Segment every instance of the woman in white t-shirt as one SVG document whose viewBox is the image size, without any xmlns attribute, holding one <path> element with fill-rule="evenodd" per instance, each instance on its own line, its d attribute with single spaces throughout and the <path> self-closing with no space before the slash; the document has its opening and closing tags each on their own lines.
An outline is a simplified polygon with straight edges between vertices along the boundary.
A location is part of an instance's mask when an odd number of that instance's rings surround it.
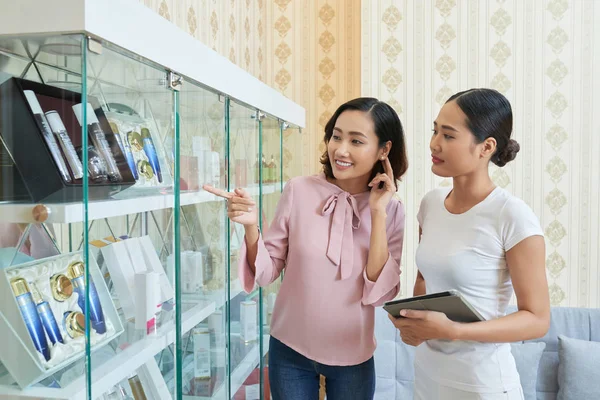
<svg viewBox="0 0 600 400">
<path fill-rule="evenodd" d="M 434 124 L 430 147 L 432 154 L 432 172 L 439 176 L 453 178 L 453 187 L 432 190 L 423 198 L 418 214 L 420 242 L 416 255 L 416 263 L 419 271 L 414 290 L 414 296 L 457 289 L 487 321 L 465 324 L 450 321 L 443 313 L 427 311 L 408 311 L 400 319 L 391 318 L 405 343 L 417 347 L 415 359 L 415 400 L 523 399 L 523 393 L 509 343 L 541 337 L 549 329 L 550 313 L 549 296 L 545 268 L 545 244 L 539 220 L 525 203 L 493 183 L 488 172 L 489 161 L 501 167 L 515 158 L 520 146 L 512 138 L 512 111 L 509 101 L 497 91 L 486 89 L 473 89 L 453 95 L 442 108 Z M 504 313 L 514 289 L 519 311 L 508 315 Z"/>
</svg>

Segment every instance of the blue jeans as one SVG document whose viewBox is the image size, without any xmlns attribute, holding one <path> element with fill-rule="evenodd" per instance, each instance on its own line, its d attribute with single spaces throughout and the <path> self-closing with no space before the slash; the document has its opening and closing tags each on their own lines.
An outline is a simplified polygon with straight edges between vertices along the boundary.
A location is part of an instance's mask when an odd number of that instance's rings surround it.
<svg viewBox="0 0 600 400">
<path fill-rule="evenodd" d="M 361 364 L 353 366 L 328 366 L 311 360 L 303 356 L 271 336 L 269 348 L 269 379 L 271 392 L 273 400 L 319 400 L 319 375 L 323 375 L 326 380 L 326 388 L 327 400 L 373 400 L 375 388 L 375 370 L 373 357 Z"/>
</svg>

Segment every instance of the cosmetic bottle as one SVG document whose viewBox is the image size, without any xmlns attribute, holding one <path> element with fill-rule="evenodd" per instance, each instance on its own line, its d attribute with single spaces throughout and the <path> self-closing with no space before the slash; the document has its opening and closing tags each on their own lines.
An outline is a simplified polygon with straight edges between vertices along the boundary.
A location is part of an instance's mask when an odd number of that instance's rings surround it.
<svg viewBox="0 0 600 400">
<path fill-rule="evenodd" d="M 90 138 L 95 147 L 106 163 L 109 180 L 112 182 L 117 183 L 122 181 L 122 177 L 110 148 L 109 144 L 97 118 L 97 117 L 91 104 L 87 103 L 87 127 Z M 83 125 L 82 108 L 82 104 L 80 103 L 72 107 L 76 117 L 80 125 Z"/>
<path fill-rule="evenodd" d="M 11 286 L 14 293 L 25 324 L 33 341 L 35 347 L 44 357 L 47 361 L 50 360 L 50 352 L 41 320 L 38 313 L 28 285 L 25 279 L 17 277 L 11 280 Z"/>
<path fill-rule="evenodd" d="M 135 400 L 147 400 L 147 398 L 141 382 L 138 376 L 139 375 L 133 375 L 128 379 L 133 396 Z"/>
<path fill-rule="evenodd" d="M 37 310 L 47 335 L 50 340 L 52 344 L 60 343 L 64 343 L 60 330 L 51 308 L 48 302 L 44 300 L 34 283 L 31 287 L 31 291 L 33 299 L 36 304 Z"/>
<path fill-rule="evenodd" d="M 75 339 L 84 335 L 85 335 L 85 317 L 83 313 L 74 311 L 68 311 L 63 314 L 63 325 L 67 333 L 71 338 Z"/>
<path fill-rule="evenodd" d="M 96 184 L 108 182 L 108 174 L 106 164 L 104 160 L 92 145 L 88 145 L 88 170 L 89 178 Z M 82 150 L 81 146 L 77 149 L 77 153 L 83 160 Z"/>
<path fill-rule="evenodd" d="M 157 152 L 152 139 L 150 132 L 147 128 L 141 128 L 141 135 L 143 146 L 144 151 L 146 154 L 151 165 L 153 170 L 157 177 L 159 182 L 162 182 L 162 175 L 159 163 L 158 158 Z"/>
<path fill-rule="evenodd" d="M 64 125 L 62 120 L 56 111 L 48 111 L 45 115 L 52 131 L 57 138 L 60 144 L 66 159 L 73 175 L 74 179 L 80 179 L 84 176 L 82 162 L 77 155 L 74 147 Z"/>
<path fill-rule="evenodd" d="M 131 152 L 131 147 L 127 139 L 122 137 L 119 131 L 117 124 L 113 122 L 110 122 L 110 125 L 113 132 L 116 140 L 121 150 L 125 156 L 128 165 L 136 181 L 140 178 L 139 177 L 136 166 L 132 151 Z"/>
<path fill-rule="evenodd" d="M 93 329 L 99 334 L 104 334 L 106 331 L 106 325 L 99 297 L 95 286 L 90 277 L 89 282 L 89 295 L 90 299 L 89 310 L 90 314 L 89 318 Z M 74 289 L 78 294 L 78 304 L 82 311 L 85 311 L 85 304 L 86 300 L 85 291 L 85 279 L 84 275 L 85 269 L 83 262 L 77 261 L 78 262 L 71 263 L 68 268 L 68 275 L 70 276 Z"/>
<path fill-rule="evenodd" d="M 72 181 L 70 174 L 67 167 L 52 131 L 34 92 L 30 90 L 24 90 L 23 92 L 30 107 L 34 115 L 35 120 L 42 132 L 45 141 L 64 181 L 68 183 Z"/>
</svg>

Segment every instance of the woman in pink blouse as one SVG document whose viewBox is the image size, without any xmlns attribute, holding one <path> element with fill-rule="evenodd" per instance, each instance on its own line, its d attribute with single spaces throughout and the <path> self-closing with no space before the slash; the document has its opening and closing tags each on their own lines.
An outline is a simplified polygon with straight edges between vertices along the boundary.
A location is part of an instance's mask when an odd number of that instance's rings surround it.
<svg viewBox="0 0 600 400">
<path fill-rule="evenodd" d="M 319 375 L 325 376 L 328 400 L 369 400 L 373 398 L 375 386 L 373 354 L 376 346 L 374 335 L 374 308 L 395 297 L 398 292 L 405 217 L 402 202 L 391 198 L 396 191 L 396 182 L 405 172 L 408 166 L 402 125 L 395 111 L 387 104 L 372 98 L 358 98 L 341 105 L 326 125 L 324 140 L 327 148 L 321 159 L 324 171 L 318 175 L 294 178 L 288 182 L 279 201 L 274 219 L 266 234 L 262 237 L 257 226 L 256 204 L 245 190 L 239 188 L 230 193 L 206 186 L 205 190 L 228 199 L 228 217 L 245 226 L 245 242 L 241 252 L 239 274 L 245 291 L 251 292 L 256 284 L 267 287 L 285 268 L 285 278 L 282 283 L 272 316 L 269 355 L 269 381 L 274 400 L 318 400 Z"/>
</svg>

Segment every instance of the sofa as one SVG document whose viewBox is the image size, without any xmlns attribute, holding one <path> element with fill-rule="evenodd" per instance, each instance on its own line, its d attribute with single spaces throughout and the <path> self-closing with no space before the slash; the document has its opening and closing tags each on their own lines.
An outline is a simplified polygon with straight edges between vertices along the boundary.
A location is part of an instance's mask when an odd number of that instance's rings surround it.
<svg viewBox="0 0 600 400">
<path fill-rule="evenodd" d="M 551 313 L 551 325 L 549 331 L 543 338 L 531 341 L 511 344 L 524 392 L 526 400 L 587 400 L 600 399 L 600 309 L 553 307 Z M 387 312 L 381 308 L 376 308 L 375 333 L 378 345 L 374 356 L 377 376 L 375 400 L 409 400 L 413 398 L 414 371 L 413 366 L 415 348 L 402 343 L 398 332 L 388 319 Z M 514 307 L 507 312 L 516 312 Z"/>
</svg>

